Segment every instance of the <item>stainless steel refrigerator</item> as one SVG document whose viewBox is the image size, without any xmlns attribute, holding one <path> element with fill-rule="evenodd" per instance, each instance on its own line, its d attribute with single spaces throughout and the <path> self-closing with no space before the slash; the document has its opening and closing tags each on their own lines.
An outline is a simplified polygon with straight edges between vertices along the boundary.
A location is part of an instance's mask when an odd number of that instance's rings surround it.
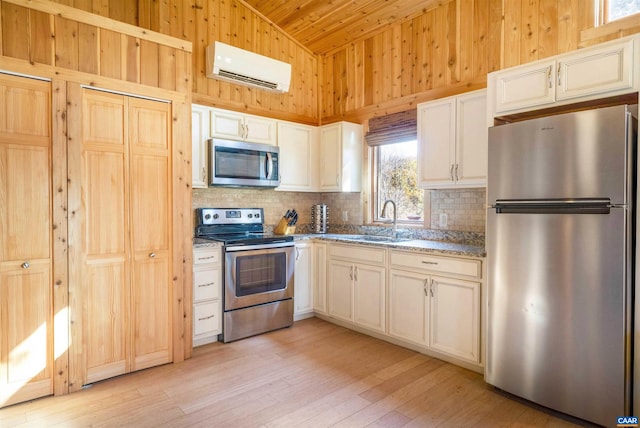
<svg viewBox="0 0 640 428">
<path fill-rule="evenodd" d="M 487 219 L 488 299 L 487 359 L 484 376 L 487 382 L 505 391 L 567 414 L 606 426 L 615 425 L 616 417 L 630 414 L 633 287 L 635 168 L 637 106 L 616 106 L 528 120 L 492 127 L 489 131 L 488 213 Z"/>
</svg>

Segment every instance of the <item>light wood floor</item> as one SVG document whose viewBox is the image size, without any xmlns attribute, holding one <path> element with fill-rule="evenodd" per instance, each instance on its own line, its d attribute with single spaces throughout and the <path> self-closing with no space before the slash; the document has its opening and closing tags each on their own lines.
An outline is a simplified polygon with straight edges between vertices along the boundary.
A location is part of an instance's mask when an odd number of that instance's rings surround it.
<svg viewBox="0 0 640 428">
<path fill-rule="evenodd" d="M 267 427 L 299 426 L 304 427 L 502 427 L 555 427 L 574 426 L 570 422 L 503 395 L 484 383 L 481 375 L 397 346 L 313 318 L 295 323 L 293 327 L 228 344 L 217 343 L 196 348 L 192 359 L 178 364 L 171 364 L 97 383 L 82 391 L 65 396 L 44 398 L 0 410 L 0 427 L 103 427 L 120 426 L 143 427 Z"/>
</svg>

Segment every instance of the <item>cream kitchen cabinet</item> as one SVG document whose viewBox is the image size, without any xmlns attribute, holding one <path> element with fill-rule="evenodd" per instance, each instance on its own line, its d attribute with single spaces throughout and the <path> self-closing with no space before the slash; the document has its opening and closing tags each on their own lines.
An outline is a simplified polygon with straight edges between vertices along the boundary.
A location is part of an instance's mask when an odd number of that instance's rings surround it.
<svg viewBox="0 0 640 428">
<path fill-rule="evenodd" d="M 207 148 L 207 141 L 210 137 L 210 120 L 211 108 L 204 106 L 193 104 L 192 109 L 192 188 L 208 188 L 208 178 L 207 173 L 208 169 Z"/>
<path fill-rule="evenodd" d="M 640 50 L 638 37 L 632 36 L 549 58 L 521 66 L 514 67 L 489 74 L 488 79 L 489 102 L 491 119 L 496 116 L 517 113 L 556 105 L 589 100 L 632 92 L 639 87 L 637 66 L 634 70 L 633 62 Z"/>
<path fill-rule="evenodd" d="M 486 89 L 430 102 L 418 104 L 418 157 L 419 161 L 418 174 L 419 187 L 427 189 L 481 187 L 486 186 L 488 133 L 486 123 Z"/>
<path fill-rule="evenodd" d="M 460 360 L 475 364 L 481 364 L 480 328 L 481 322 L 480 306 L 481 276 L 481 261 L 434 256 L 430 256 L 391 250 L 390 257 L 389 312 L 389 335 L 405 340 Z M 452 277 L 477 277 L 477 281 Z M 442 276 L 444 272 L 451 276 Z"/>
<path fill-rule="evenodd" d="M 273 119 L 230 111 L 212 108 L 210 118 L 211 136 L 218 138 L 235 140 L 274 145 L 277 145 L 277 121 Z"/>
<path fill-rule="evenodd" d="M 51 83 L 17 76 L 0 75 L 0 217 L 0 408 L 54 393 L 54 288 L 52 276 L 53 263 L 52 250 L 53 243 L 52 194 Z M 57 328 L 64 330 L 68 326 L 62 322 Z"/>
<path fill-rule="evenodd" d="M 319 132 L 317 127 L 289 122 L 278 122 L 277 133 L 277 141 L 280 149 L 279 160 L 280 186 L 275 190 L 286 191 L 314 192 L 319 190 L 319 170 L 320 166 L 319 157 Z"/>
<path fill-rule="evenodd" d="M 319 242 L 314 242 L 313 247 L 313 274 L 314 278 L 313 299 L 313 303 L 314 313 L 325 314 L 327 313 L 327 244 Z"/>
<path fill-rule="evenodd" d="M 359 192 L 361 188 L 362 154 L 363 136 L 362 125 L 348 122 L 340 122 L 320 127 L 320 192 Z"/>
<path fill-rule="evenodd" d="M 479 363 L 480 359 L 480 290 L 481 286 L 480 282 L 462 280 L 444 277 L 432 276 L 429 293 L 430 297 L 429 326 L 429 348 L 474 363 Z"/>
<path fill-rule="evenodd" d="M 217 336 L 221 333 L 222 321 L 222 265 L 221 261 L 222 253 L 220 244 L 213 245 L 194 249 L 193 256 L 193 346 L 198 346 L 217 341 Z"/>
<path fill-rule="evenodd" d="M 295 244 L 294 293 L 294 318 L 297 320 L 309 317 L 313 315 L 313 296 L 314 286 L 313 281 L 314 277 L 313 272 L 313 244 L 309 242 L 300 242 Z"/>
<path fill-rule="evenodd" d="M 386 332 L 386 269 L 384 265 L 386 258 L 386 250 L 377 248 L 339 245 L 330 245 L 329 250 L 330 255 L 328 265 L 328 287 L 327 291 L 328 305 L 328 315 L 373 330 L 381 332 Z"/>
</svg>

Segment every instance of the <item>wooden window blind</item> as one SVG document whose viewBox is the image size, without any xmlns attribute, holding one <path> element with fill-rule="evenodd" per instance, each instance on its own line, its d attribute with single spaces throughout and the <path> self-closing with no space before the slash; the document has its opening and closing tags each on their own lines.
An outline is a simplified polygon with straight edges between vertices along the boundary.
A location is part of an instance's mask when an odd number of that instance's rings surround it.
<svg viewBox="0 0 640 428">
<path fill-rule="evenodd" d="M 410 110 L 373 118 L 369 120 L 369 130 L 365 135 L 365 140 L 369 146 L 377 146 L 416 140 L 417 138 L 417 109 Z"/>
</svg>

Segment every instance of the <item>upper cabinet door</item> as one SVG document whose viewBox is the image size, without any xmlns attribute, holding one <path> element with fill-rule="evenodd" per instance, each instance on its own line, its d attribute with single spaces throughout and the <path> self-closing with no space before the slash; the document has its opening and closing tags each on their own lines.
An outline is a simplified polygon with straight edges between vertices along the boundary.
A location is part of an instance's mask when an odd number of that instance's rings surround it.
<svg viewBox="0 0 640 428">
<path fill-rule="evenodd" d="M 348 122 L 339 122 L 320 127 L 320 190 L 331 192 L 337 191 L 344 192 L 357 192 L 361 190 L 362 153 L 363 138 L 362 125 Z"/>
<path fill-rule="evenodd" d="M 532 65 L 508 69 L 495 74 L 495 109 L 496 113 L 506 112 L 532 106 L 537 106 L 554 103 L 555 99 L 555 87 L 556 65 L 555 59 L 546 61 L 539 61 Z"/>
<path fill-rule="evenodd" d="M 633 69 L 632 65 L 634 40 L 630 39 L 598 49 L 593 49 L 587 54 L 579 51 L 574 54 L 564 56 L 558 60 L 556 98 L 560 100 L 586 96 L 592 94 L 633 88 Z"/>
<path fill-rule="evenodd" d="M 250 115 L 245 115 L 244 121 L 245 131 L 245 135 L 244 139 L 249 142 L 259 143 L 273 145 L 277 145 L 277 120 Z"/>
<path fill-rule="evenodd" d="M 318 141 L 318 131 L 316 127 L 288 122 L 278 122 L 278 146 L 280 150 L 279 164 L 281 180 L 280 186 L 275 190 L 300 191 L 312 192 L 318 189 L 318 154 L 319 150 Z"/>
<path fill-rule="evenodd" d="M 207 141 L 209 138 L 209 119 L 211 109 L 203 106 L 192 105 L 192 188 L 207 188 Z"/>
<path fill-rule="evenodd" d="M 342 162 L 341 151 L 341 127 L 339 123 L 325 126 L 320 128 L 320 166 L 320 191 L 340 191 L 340 175 Z"/>
<path fill-rule="evenodd" d="M 244 115 L 242 114 L 224 110 L 212 109 L 211 112 L 211 135 L 214 137 L 236 140 L 244 140 L 245 133 L 244 122 Z"/>
<path fill-rule="evenodd" d="M 211 109 L 211 136 L 219 138 L 259 143 L 265 144 L 276 145 L 277 141 L 277 121 L 273 119 L 265 118 L 258 116 L 250 115 L 217 109 Z"/>
<path fill-rule="evenodd" d="M 482 90 L 457 97 L 456 163 L 454 169 L 456 184 L 460 187 L 486 186 L 488 151 L 488 129 L 485 122 L 487 108 L 486 91 Z"/>
<path fill-rule="evenodd" d="M 454 97 L 440 101 L 425 103 L 418 106 L 418 186 L 425 188 L 448 186 L 454 184 L 455 154 L 456 101 Z"/>
</svg>

